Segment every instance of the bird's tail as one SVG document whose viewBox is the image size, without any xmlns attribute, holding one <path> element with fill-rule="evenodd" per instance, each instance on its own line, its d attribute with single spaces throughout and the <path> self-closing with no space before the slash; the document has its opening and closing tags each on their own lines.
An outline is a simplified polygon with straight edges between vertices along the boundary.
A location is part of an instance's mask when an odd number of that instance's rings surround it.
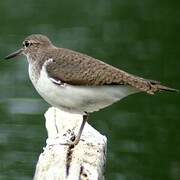
<svg viewBox="0 0 180 180">
<path fill-rule="evenodd" d="M 180 90 L 176 89 L 166 86 L 162 85 L 160 82 L 152 80 L 147 80 L 147 81 L 149 85 L 149 90 L 147 90 L 147 93 L 152 94 L 153 94 L 158 91 L 163 91 L 176 92 L 180 92 L 178 91 Z"/>
<path fill-rule="evenodd" d="M 161 84 L 161 82 L 153 80 L 141 78 L 141 77 L 126 73 L 124 73 L 124 81 L 126 81 L 128 85 L 132 86 L 139 90 L 139 91 L 143 91 L 148 93 L 149 94 L 154 94 L 159 91 L 166 91 L 175 92 L 179 92 L 179 90 L 166 86 Z M 120 75 L 122 76 L 122 72 Z"/>
</svg>

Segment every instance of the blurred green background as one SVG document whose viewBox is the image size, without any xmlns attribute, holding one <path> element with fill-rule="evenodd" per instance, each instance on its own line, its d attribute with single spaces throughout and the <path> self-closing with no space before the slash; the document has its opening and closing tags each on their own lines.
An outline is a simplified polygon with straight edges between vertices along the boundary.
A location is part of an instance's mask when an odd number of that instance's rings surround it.
<svg viewBox="0 0 180 180">
<path fill-rule="evenodd" d="M 41 98 L 34 89 L 28 77 L 28 65 L 24 57 L 7 61 L 3 60 L 3 57 L 20 47 L 23 39 L 28 35 L 35 33 L 39 33 L 47 35 L 56 45 L 68 48 L 82 52 L 97 58 L 131 73 L 151 79 L 155 79 L 175 88 L 180 89 L 180 76 L 179 72 L 180 64 L 180 53 L 179 46 L 180 38 L 179 34 L 180 30 L 180 20 L 179 1 L 153 0 L 110 0 L 55 0 L 51 1 L 45 0 L 0 0 L 0 55 L 1 59 L 0 64 L 0 179 L 11 180 L 28 180 L 32 179 L 38 157 L 45 143 L 46 135 L 45 124 L 43 114 L 47 109 L 48 105 Z M 108 148 L 106 172 L 105 175 L 107 180 L 180 180 L 180 101 L 179 94 L 167 93 L 160 93 L 154 96 L 151 96 L 144 93 L 140 93 L 126 98 L 110 107 L 93 114 L 90 117 L 90 123 L 103 134 L 107 136 L 108 140 Z"/>
</svg>

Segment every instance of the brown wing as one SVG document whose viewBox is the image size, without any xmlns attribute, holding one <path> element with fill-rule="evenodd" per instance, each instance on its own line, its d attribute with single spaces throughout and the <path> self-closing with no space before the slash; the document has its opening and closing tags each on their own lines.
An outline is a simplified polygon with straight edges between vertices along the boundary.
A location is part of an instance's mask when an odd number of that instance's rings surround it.
<svg viewBox="0 0 180 180">
<path fill-rule="evenodd" d="M 123 77 L 122 79 L 123 74 L 117 69 L 113 67 L 98 60 L 83 54 L 79 53 L 66 49 L 58 49 L 60 50 L 58 54 L 56 54 L 56 58 L 51 57 L 55 60 L 51 63 L 47 65 L 47 71 L 50 77 L 54 77 L 55 78 L 60 79 L 65 82 L 74 85 L 90 85 L 95 86 L 99 85 L 118 84 L 124 84 Z"/>
<path fill-rule="evenodd" d="M 52 57 L 53 61 L 46 66 L 46 69 L 49 77 L 53 78 L 72 85 L 94 86 L 111 85 L 129 85 L 134 87 L 142 91 L 145 91 L 151 94 L 160 89 L 167 90 L 171 90 L 173 89 L 160 85 L 160 83 L 159 82 L 148 80 L 135 76 L 118 69 L 99 60 L 93 58 L 84 54 L 79 53 L 68 49 L 58 49 L 58 51 L 55 55 L 55 57 Z"/>
</svg>

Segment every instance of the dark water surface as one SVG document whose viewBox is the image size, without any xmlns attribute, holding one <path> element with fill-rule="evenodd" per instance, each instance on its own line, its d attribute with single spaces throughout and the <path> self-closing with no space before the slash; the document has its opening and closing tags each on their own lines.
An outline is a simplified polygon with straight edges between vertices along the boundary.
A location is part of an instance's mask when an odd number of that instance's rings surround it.
<svg viewBox="0 0 180 180">
<path fill-rule="evenodd" d="M 0 0 L 0 56 L 2 60 L 0 63 L 0 179 L 15 180 L 31 180 L 34 173 L 36 161 L 45 143 L 46 134 L 43 114 L 48 106 L 40 97 L 32 86 L 28 78 L 27 69 L 28 67 L 24 57 L 16 60 L 3 61 L 3 57 L 14 50 L 20 47 L 23 39 L 28 35 L 34 33 L 41 33 L 47 35 L 56 45 L 69 48 L 86 53 L 129 72 L 148 78 L 159 80 L 170 86 L 180 89 L 180 48 L 179 44 L 180 40 L 180 20 L 179 1 L 149 0 L 139 1 L 141 0 L 93 0 L 89 1 L 79 0 L 57 0 L 51 1 L 43 0 L 18 0 L 20 1 Z M 106 180 L 180 180 L 180 94 L 162 93 L 152 96 L 141 93 L 142 94 L 133 95 L 112 106 L 90 116 L 91 124 L 108 137 L 108 152 L 106 172 Z"/>
</svg>

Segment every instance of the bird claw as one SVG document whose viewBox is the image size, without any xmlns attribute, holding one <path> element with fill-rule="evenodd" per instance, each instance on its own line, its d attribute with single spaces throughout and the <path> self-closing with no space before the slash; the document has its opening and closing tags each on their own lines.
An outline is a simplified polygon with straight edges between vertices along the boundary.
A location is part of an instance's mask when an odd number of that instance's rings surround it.
<svg viewBox="0 0 180 180">
<path fill-rule="evenodd" d="M 81 139 L 77 136 L 78 137 L 73 136 L 72 135 L 71 140 L 69 140 L 65 143 L 60 143 L 61 145 L 74 146 L 78 144 L 80 140 Z"/>
</svg>

